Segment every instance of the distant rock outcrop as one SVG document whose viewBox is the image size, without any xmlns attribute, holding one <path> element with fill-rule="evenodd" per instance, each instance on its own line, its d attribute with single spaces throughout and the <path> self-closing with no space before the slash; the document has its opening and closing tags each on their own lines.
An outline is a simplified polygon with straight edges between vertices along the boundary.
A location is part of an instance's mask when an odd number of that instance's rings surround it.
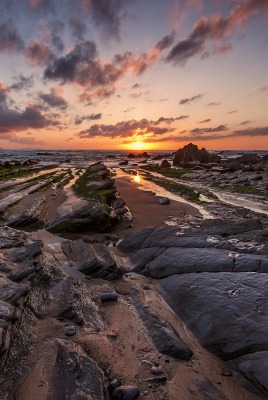
<svg viewBox="0 0 268 400">
<path fill-rule="evenodd" d="M 162 168 L 170 168 L 171 167 L 171 163 L 167 160 L 165 160 L 167 159 L 163 160 L 160 166 Z"/>
<path fill-rule="evenodd" d="M 185 163 L 192 163 L 190 162 L 196 163 L 196 162 L 205 164 L 213 162 L 219 162 L 221 159 L 219 155 L 213 154 L 208 153 L 208 152 L 205 148 L 199 149 L 198 146 L 191 143 L 189 143 L 189 144 L 178 150 L 175 153 L 173 161 L 173 165 L 178 166 Z"/>
</svg>

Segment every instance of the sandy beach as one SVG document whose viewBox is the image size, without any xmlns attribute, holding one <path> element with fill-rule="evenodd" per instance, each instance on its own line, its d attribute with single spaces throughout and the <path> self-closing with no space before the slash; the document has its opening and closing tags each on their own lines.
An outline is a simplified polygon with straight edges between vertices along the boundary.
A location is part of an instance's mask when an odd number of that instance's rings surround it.
<svg viewBox="0 0 268 400">
<path fill-rule="evenodd" d="M 121 236 L 125 237 L 146 227 L 152 227 L 164 222 L 170 217 L 180 216 L 186 214 L 196 216 L 201 216 L 201 215 L 198 209 L 186 203 L 171 200 L 169 205 L 160 205 L 154 195 L 143 190 L 139 189 L 139 183 L 132 180 L 128 177 L 120 177 L 116 179 L 116 186 L 119 193 L 125 201 L 133 216 L 134 227 L 127 230 L 119 226 L 114 230 Z"/>
</svg>

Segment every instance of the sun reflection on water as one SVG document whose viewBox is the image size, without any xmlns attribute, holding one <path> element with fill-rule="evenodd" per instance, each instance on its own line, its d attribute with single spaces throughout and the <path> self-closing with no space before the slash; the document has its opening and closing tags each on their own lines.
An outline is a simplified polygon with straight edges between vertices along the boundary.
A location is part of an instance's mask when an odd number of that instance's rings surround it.
<svg viewBox="0 0 268 400">
<path fill-rule="evenodd" d="M 137 172 L 137 175 L 134 175 L 133 179 L 134 181 L 135 182 L 140 184 L 142 179 L 142 178 Z"/>
</svg>

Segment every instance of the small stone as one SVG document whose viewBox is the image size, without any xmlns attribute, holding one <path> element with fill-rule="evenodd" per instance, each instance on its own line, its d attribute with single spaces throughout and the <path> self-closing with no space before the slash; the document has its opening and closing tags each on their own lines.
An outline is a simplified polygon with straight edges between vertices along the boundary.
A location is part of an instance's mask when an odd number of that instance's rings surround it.
<svg viewBox="0 0 268 400">
<path fill-rule="evenodd" d="M 117 301 L 118 299 L 118 294 L 114 292 L 109 292 L 111 293 L 103 293 L 100 295 L 100 299 L 102 302 Z"/>
<path fill-rule="evenodd" d="M 156 196 L 158 197 L 156 197 L 159 204 L 162 205 L 168 205 L 170 203 L 170 199 L 166 197 Z"/>
<path fill-rule="evenodd" d="M 150 372 L 154 375 L 161 375 L 163 372 L 161 368 L 159 367 L 154 367 L 156 366 L 152 367 Z"/>
<path fill-rule="evenodd" d="M 117 338 L 117 334 L 114 332 L 107 332 L 106 337 L 110 339 L 116 339 Z"/>
<path fill-rule="evenodd" d="M 74 326 L 70 326 L 66 328 L 65 333 L 66 336 L 74 336 L 76 333 L 76 327 Z"/>
<path fill-rule="evenodd" d="M 156 376 L 152 378 L 148 378 L 143 380 L 146 382 L 148 382 L 154 384 L 162 383 L 166 383 L 167 379 L 168 378 L 164 375 L 160 376 Z"/>
<path fill-rule="evenodd" d="M 138 398 L 140 394 L 140 391 L 138 387 L 136 386 L 118 386 L 112 393 L 112 399 L 115 400 L 134 400 Z"/>
<path fill-rule="evenodd" d="M 108 390 L 110 394 L 111 396 L 113 392 L 117 387 L 121 386 L 121 382 L 117 379 L 115 379 L 111 381 L 108 386 Z"/>
<path fill-rule="evenodd" d="M 222 369 L 220 373 L 222 376 L 232 376 L 232 373 L 230 371 L 223 369 Z"/>
</svg>

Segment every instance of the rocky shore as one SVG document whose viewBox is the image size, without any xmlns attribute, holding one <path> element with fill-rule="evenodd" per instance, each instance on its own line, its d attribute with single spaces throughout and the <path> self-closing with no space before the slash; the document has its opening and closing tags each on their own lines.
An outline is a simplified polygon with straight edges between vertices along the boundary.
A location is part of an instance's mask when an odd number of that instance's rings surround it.
<svg viewBox="0 0 268 400">
<path fill-rule="evenodd" d="M 242 156 L 237 170 L 225 169 L 235 162 L 207 157 L 206 152 L 191 145 L 173 157 L 177 168 L 172 168 L 160 158 L 146 163 L 147 168 L 133 165 L 120 176 L 118 168 L 113 172 L 101 163 L 92 164 L 85 170 L 69 167 L 25 171 L 17 180 L 3 179 L 0 183 L 0 206 L 1 214 L 0 241 L 0 398 L 4 400 L 104 399 L 199 400 L 251 400 L 268 398 L 268 378 L 266 366 L 268 362 L 268 285 L 268 218 L 266 213 L 223 202 L 217 194 L 232 192 L 231 176 L 247 180 L 244 187 L 250 185 L 262 192 L 241 194 L 266 205 L 266 160 L 262 158 L 251 164 Z M 140 190 L 138 181 L 131 180 L 138 175 L 161 191 L 172 190 L 164 206 L 153 193 Z M 206 220 L 194 205 L 214 217 Z M 197 194 L 191 200 L 191 191 L 183 191 L 181 186 L 188 186 Z M 177 195 L 188 199 L 184 203 L 173 200 Z M 138 159 L 149 155 L 142 153 Z M 166 161 L 171 163 L 171 153 Z"/>
</svg>

